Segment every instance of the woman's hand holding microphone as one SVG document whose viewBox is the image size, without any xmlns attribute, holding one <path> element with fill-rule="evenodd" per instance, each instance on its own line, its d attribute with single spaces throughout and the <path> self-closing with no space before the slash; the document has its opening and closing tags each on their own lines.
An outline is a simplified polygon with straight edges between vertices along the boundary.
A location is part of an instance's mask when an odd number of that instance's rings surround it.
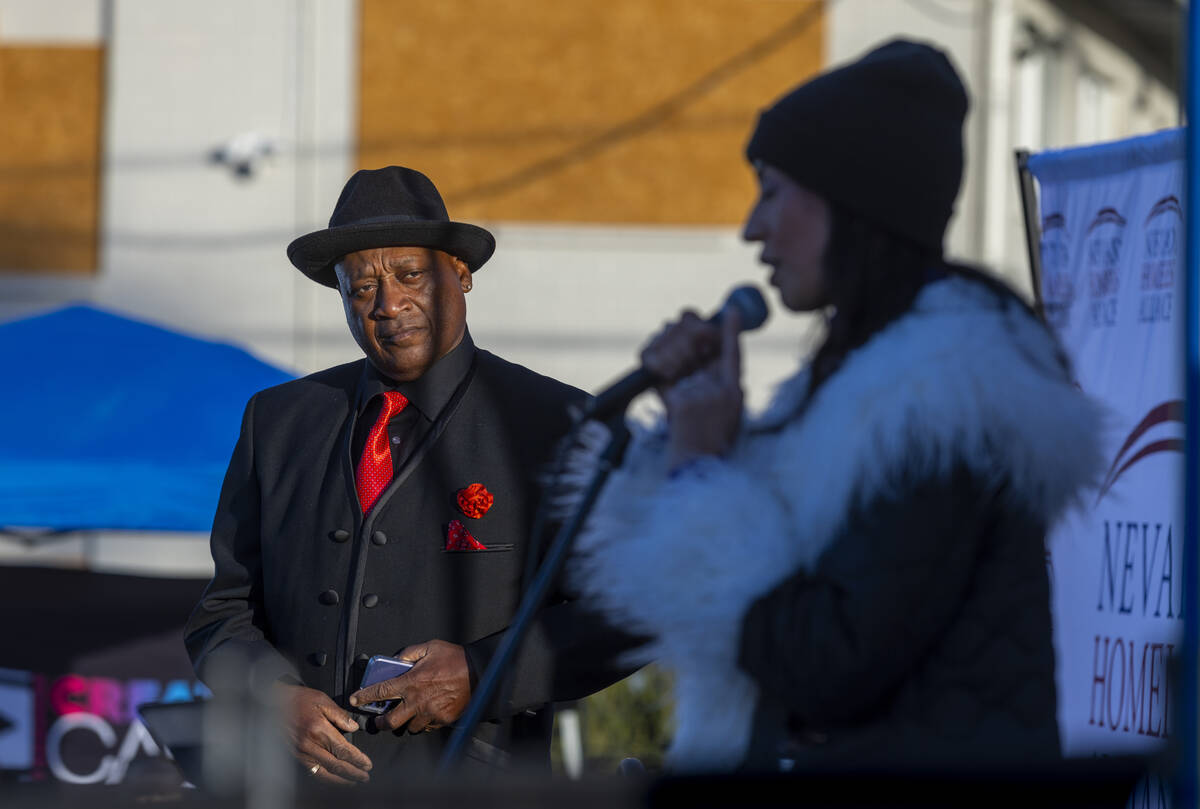
<svg viewBox="0 0 1200 809">
<path fill-rule="evenodd" d="M 686 310 L 678 321 L 667 324 L 641 352 L 642 366 L 664 381 L 657 387 L 666 407 L 669 430 L 668 469 L 675 471 L 702 457 L 724 455 L 734 446 L 741 424 L 744 398 L 741 383 L 741 359 L 738 337 L 742 325 L 740 313 L 732 308 L 721 317 L 719 325 L 702 320 L 694 311 Z"/>
</svg>

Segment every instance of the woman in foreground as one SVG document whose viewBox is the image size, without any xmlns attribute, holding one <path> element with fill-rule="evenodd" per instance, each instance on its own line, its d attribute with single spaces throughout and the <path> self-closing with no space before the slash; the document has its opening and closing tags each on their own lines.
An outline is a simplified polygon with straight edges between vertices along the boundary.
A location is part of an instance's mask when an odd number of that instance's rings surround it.
<svg viewBox="0 0 1200 809">
<path fill-rule="evenodd" d="M 618 622 L 657 639 L 642 651 L 676 673 L 677 731 L 669 757 L 681 770 L 773 769 L 785 761 L 804 767 L 980 765 L 1056 758 L 1059 750 L 1045 539 L 1048 529 L 1099 471 L 1099 410 L 1073 385 L 1066 359 L 1043 322 L 1001 282 L 943 259 L 942 242 L 960 184 L 966 91 L 940 50 L 897 40 L 791 91 L 762 114 L 746 149 L 761 186 L 743 236 L 762 245 L 761 258 L 786 309 L 827 312 L 827 336 L 813 357 L 781 385 L 769 410 L 753 420 L 743 413 L 736 322 L 715 328 L 688 312 L 649 343 L 642 362 L 668 382 L 660 391 L 668 413 L 665 427 L 640 436 L 605 490 L 577 546 L 574 580 Z"/>
</svg>

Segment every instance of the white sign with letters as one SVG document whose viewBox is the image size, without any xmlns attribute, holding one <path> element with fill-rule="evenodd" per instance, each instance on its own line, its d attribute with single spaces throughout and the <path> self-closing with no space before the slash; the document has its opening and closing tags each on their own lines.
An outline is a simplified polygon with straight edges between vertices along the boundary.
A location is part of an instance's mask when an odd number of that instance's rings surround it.
<svg viewBox="0 0 1200 809">
<path fill-rule="evenodd" d="M 1184 377 L 1183 344 L 1184 299 L 1182 194 L 1185 171 L 1183 131 L 1173 130 L 1115 143 L 1038 154 L 1028 163 L 1040 186 L 1042 286 L 1047 318 L 1072 360 L 1078 386 L 1107 405 L 1112 416 L 1105 442 L 1106 467 L 1102 482 L 1054 531 L 1048 540 L 1059 692 L 1059 721 L 1064 753 L 1071 756 L 1111 753 L 1143 754 L 1162 751 L 1173 732 L 1174 694 L 1170 674 L 1182 634 Z"/>
</svg>

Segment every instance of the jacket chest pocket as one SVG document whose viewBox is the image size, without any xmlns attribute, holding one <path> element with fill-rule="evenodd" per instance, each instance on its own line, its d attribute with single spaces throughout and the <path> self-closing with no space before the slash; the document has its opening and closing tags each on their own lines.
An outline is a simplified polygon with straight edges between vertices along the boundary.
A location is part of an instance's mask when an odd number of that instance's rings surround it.
<svg viewBox="0 0 1200 809">
<path fill-rule="evenodd" d="M 443 541 L 441 550 L 443 554 L 456 556 L 478 554 L 512 553 L 516 543 L 503 541 L 512 539 L 516 536 L 514 526 L 498 521 L 471 519 L 465 517 L 449 519 L 443 526 Z"/>
<path fill-rule="evenodd" d="M 500 521 L 452 519 L 443 525 L 442 538 L 437 554 L 439 566 L 452 571 L 487 571 L 503 578 L 510 569 L 520 576 L 522 563 L 522 554 L 514 541 L 519 538 L 515 532 L 515 527 Z"/>
<path fill-rule="evenodd" d="M 436 582 L 434 589 L 441 593 L 452 593 L 461 620 L 472 626 L 477 633 L 486 634 L 502 627 L 515 607 L 521 589 L 520 584 L 524 571 L 524 554 L 511 544 L 490 547 L 485 550 L 439 550 L 434 561 L 437 572 L 431 579 Z"/>
</svg>

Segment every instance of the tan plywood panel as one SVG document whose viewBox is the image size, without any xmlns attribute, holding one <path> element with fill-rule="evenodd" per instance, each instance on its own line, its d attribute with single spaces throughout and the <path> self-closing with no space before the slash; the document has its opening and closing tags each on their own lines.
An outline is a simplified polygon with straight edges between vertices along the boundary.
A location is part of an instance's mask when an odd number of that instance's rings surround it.
<svg viewBox="0 0 1200 809">
<path fill-rule="evenodd" d="M 359 168 L 396 163 L 422 169 L 438 183 L 455 218 L 482 220 L 618 223 L 726 224 L 740 222 L 754 194 L 753 177 L 742 157 L 742 148 L 759 110 L 791 86 L 820 69 L 824 61 L 824 7 L 820 0 L 439 0 L 433 3 L 392 0 L 361 0 Z"/>
<path fill-rule="evenodd" d="M 103 48 L 95 46 L 1 46 L 0 51 L 0 189 L 0 270 L 39 270 L 89 272 L 96 270 L 99 191 L 99 166 L 102 89 Z"/>
</svg>

